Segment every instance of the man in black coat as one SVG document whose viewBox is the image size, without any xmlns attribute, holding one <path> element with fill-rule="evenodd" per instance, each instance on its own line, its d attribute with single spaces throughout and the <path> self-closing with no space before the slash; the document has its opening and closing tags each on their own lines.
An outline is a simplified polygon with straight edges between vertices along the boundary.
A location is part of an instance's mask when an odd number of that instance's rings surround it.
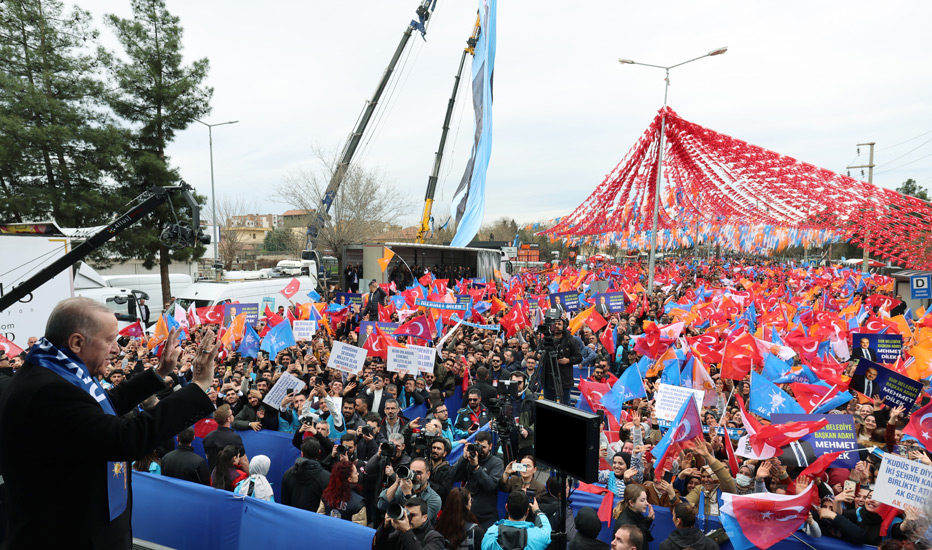
<svg viewBox="0 0 932 550">
<path fill-rule="evenodd" d="M 27 362 L 16 374 L 0 400 L 0 467 L 9 499 L 7 548 L 80 548 L 131 549 L 132 540 L 131 462 L 152 451 L 157 445 L 214 410 L 208 395 L 219 345 L 209 331 L 198 347 L 192 383 L 168 396 L 150 410 L 130 417 L 123 416 L 145 399 L 165 387 L 164 377 L 176 367 L 182 349 L 177 344 L 180 329 L 171 332 L 158 366 L 131 378 L 107 393 L 96 383 L 107 367 L 110 356 L 119 353 L 117 319 L 105 305 L 87 298 L 69 298 L 59 303 L 50 314 L 45 335 L 30 352 Z M 67 448 L 68 464 L 67 490 L 63 490 L 62 450 Z M 54 437 L 35 426 L 55 426 Z"/>
<path fill-rule="evenodd" d="M 464 486 L 473 494 L 473 502 L 471 510 L 476 516 L 481 526 L 486 530 L 498 520 L 498 493 L 499 483 L 504 472 L 504 465 L 503 460 L 493 453 L 491 432 L 486 431 L 478 433 L 475 438 L 476 452 L 471 452 L 467 449 L 453 467 L 453 481 L 465 481 Z"/>
<path fill-rule="evenodd" d="M 697 511 L 690 503 L 681 502 L 673 508 L 673 523 L 675 528 L 670 534 L 667 539 L 660 543 L 659 550 L 682 550 L 689 548 L 696 550 L 718 550 L 719 546 L 715 541 L 707 537 L 695 524 L 697 516 Z"/>
<path fill-rule="evenodd" d="M 209 485 L 210 481 L 210 471 L 204 458 L 195 453 L 192 446 L 195 435 L 194 429 L 189 427 L 179 433 L 178 438 L 179 446 L 165 455 L 162 459 L 161 468 L 162 475 L 200 484 Z"/>
<path fill-rule="evenodd" d="M 381 304 L 386 296 L 385 292 L 380 287 L 374 278 L 369 284 L 369 291 L 366 297 L 364 297 L 364 308 L 361 312 L 364 318 L 366 318 L 371 321 L 378 321 L 378 305 Z"/>
<path fill-rule="evenodd" d="M 575 384 L 573 376 L 573 367 L 582 361 L 580 344 L 564 327 L 565 325 L 563 319 L 558 319 L 553 322 L 553 332 L 556 362 L 560 378 L 560 388 L 554 388 L 556 381 L 548 370 L 548 366 L 542 363 L 538 366 L 541 368 L 542 384 L 545 399 L 554 400 L 559 396 L 561 404 L 570 405 L 570 393 Z"/>
<path fill-rule="evenodd" d="M 216 465 L 217 456 L 222 449 L 228 445 L 232 445 L 239 449 L 243 449 L 244 445 L 241 436 L 234 431 L 231 427 L 231 423 L 234 417 L 231 409 L 229 405 L 225 404 L 219 407 L 214 411 L 213 416 L 218 425 L 218 428 L 206 435 L 203 441 L 203 446 L 207 460 L 208 468 L 211 473 Z"/>
<path fill-rule="evenodd" d="M 315 438 L 308 438 L 303 441 L 301 448 L 302 456 L 295 460 L 295 464 L 285 472 L 282 482 L 282 503 L 291 506 L 317 513 L 322 493 L 329 483 L 330 475 L 320 464 L 320 445 Z"/>
</svg>

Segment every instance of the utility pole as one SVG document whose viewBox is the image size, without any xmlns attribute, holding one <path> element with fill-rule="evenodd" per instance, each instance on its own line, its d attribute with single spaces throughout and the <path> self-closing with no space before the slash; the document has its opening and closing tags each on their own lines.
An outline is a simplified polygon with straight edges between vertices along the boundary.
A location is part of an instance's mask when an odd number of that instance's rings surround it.
<svg viewBox="0 0 932 550">
<path fill-rule="evenodd" d="M 852 166 L 848 166 L 847 169 L 859 169 L 868 168 L 868 183 L 872 185 L 873 170 L 875 166 L 874 161 L 874 152 L 875 142 L 870 142 L 866 143 L 859 143 L 857 147 L 864 146 L 870 146 L 869 163 L 866 165 Z M 869 264 L 869 253 L 867 247 L 869 243 L 870 234 L 866 233 L 862 248 L 863 252 L 861 269 L 862 273 L 867 273 Z"/>
</svg>

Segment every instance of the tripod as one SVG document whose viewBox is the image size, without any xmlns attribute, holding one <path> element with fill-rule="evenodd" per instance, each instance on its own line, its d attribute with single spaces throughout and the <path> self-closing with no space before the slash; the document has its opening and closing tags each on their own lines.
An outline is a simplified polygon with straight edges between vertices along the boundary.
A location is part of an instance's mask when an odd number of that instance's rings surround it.
<svg viewBox="0 0 932 550">
<path fill-rule="evenodd" d="M 562 404 L 569 405 L 569 403 L 563 403 L 562 398 L 563 394 L 562 381 L 560 373 L 555 350 L 553 348 L 545 349 L 540 352 L 540 362 L 541 372 L 547 375 L 543 385 L 545 390 L 548 382 L 552 385 L 555 401 Z"/>
</svg>

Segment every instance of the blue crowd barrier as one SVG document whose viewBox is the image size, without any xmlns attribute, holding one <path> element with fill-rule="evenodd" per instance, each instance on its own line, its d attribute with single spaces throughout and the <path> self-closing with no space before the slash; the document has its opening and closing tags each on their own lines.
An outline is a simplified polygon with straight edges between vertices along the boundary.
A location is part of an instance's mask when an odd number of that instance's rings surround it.
<svg viewBox="0 0 932 550">
<path fill-rule="evenodd" d="M 312 540 L 314 546 L 331 550 L 355 550 L 369 547 L 375 530 L 360 525 L 276 503 L 272 503 L 166 477 L 133 472 L 133 528 L 135 537 L 174 548 L 196 548 L 204 550 L 304 547 Z M 832 537 L 813 538 L 797 531 L 798 540 L 791 537 L 772 546 L 773 550 L 809 550 L 814 547 L 824 550 L 864 550 L 871 547 L 850 545 Z M 654 538 L 649 546 L 650 550 L 658 550 L 660 544 L 674 530 L 670 510 L 655 506 L 655 518 L 651 532 Z M 574 513 L 585 505 L 598 510 L 603 497 L 581 491 L 572 493 L 570 505 Z M 610 542 L 612 535 L 610 524 L 604 524 L 599 540 Z M 717 518 L 708 518 L 705 527 L 706 532 L 719 527 Z M 500 492 L 499 513 L 503 515 L 507 494 Z M 721 545 L 721 550 L 734 550 L 729 541 Z"/>
<path fill-rule="evenodd" d="M 196 548 L 200 550 L 234 550 L 239 549 L 305 547 L 309 545 L 330 550 L 356 550 L 370 547 L 374 530 L 346 521 L 292 507 L 251 498 L 237 496 L 230 492 L 161 476 L 139 473 L 133 473 L 133 525 L 134 537 L 173 548 Z"/>
</svg>

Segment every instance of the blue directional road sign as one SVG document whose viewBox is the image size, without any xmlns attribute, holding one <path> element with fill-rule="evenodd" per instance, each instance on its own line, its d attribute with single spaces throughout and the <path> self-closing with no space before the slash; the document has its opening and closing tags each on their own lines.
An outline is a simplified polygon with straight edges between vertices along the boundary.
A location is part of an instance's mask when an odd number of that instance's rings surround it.
<svg viewBox="0 0 932 550">
<path fill-rule="evenodd" d="M 915 275 L 910 277 L 910 287 L 911 299 L 932 299 L 932 274 L 927 274 L 925 275 Z"/>
</svg>

